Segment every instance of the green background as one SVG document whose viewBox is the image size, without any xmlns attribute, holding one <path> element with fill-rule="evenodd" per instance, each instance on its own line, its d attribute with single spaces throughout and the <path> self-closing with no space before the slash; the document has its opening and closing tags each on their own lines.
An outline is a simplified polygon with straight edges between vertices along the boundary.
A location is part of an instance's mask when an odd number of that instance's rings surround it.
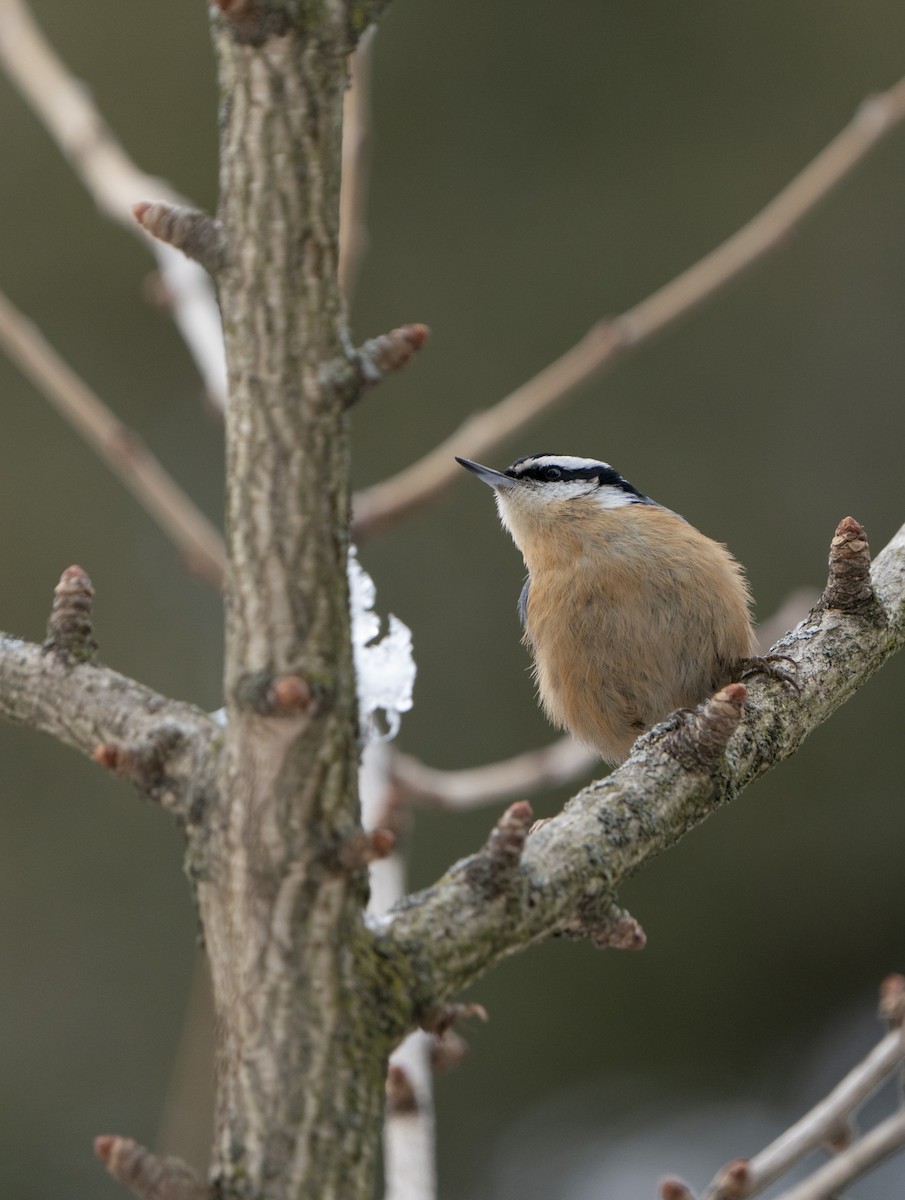
<svg viewBox="0 0 905 1200">
<path fill-rule="evenodd" d="M 832 5 L 819 0 L 534 0 L 395 0 L 375 41 L 370 248 L 352 313 L 357 341 L 407 321 L 427 321 L 434 336 L 413 366 L 367 396 L 356 415 L 356 484 L 369 485 L 402 467 L 569 347 L 597 318 L 628 308 L 740 226 L 846 123 L 862 98 L 905 73 L 905 10 L 891 0 Z M 466 1031 L 473 1054 L 437 1087 L 442 1200 L 643 1200 L 664 1172 L 686 1173 L 697 1186 L 725 1159 L 752 1152 L 831 1083 L 880 1032 L 871 1015 L 881 976 L 902 968 L 903 713 L 905 662 L 893 662 L 787 763 L 634 879 L 623 898 L 649 934 L 640 956 L 553 942 L 505 963 L 473 989 L 492 1022 Z M 495 467 L 538 449 L 606 458 L 638 486 L 729 546 L 746 565 L 764 617 L 795 587 L 821 587 L 832 529 L 849 512 L 862 520 L 877 551 L 902 523 L 905 349 L 905 131 L 891 136 L 782 248 L 718 298 L 491 456 Z M 0 1191 L 16 1198 L 121 1196 L 90 1155 L 93 1135 L 115 1130 L 159 1146 L 192 970 L 196 927 L 172 821 L 87 762 L 37 735 L 3 727 L 0 731 Z M 103 219 L 16 92 L 0 78 L 0 285 L 217 520 L 222 494 L 222 433 L 169 319 L 142 294 L 152 262 L 140 243 Z M 78 561 L 97 586 L 96 627 L 104 661 L 162 691 L 214 708 L 220 703 L 221 617 L 218 597 L 188 576 L 160 531 L 13 367 L 0 358 L 0 628 L 40 641 L 60 570 Z M 514 608 L 523 570 L 483 488 L 463 477 L 461 487 L 360 552 L 378 587 L 378 605 L 412 627 L 419 670 L 415 709 L 404 719 L 399 745 L 432 765 L 454 768 L 495 760 L 552 738 L 534 703 Z M 36 15 L 140 165 L 211 209 L 216 205 L 216 89 L 203 0 L 35 0 Z M 412 885 L 424 885 L 483 840 L 494 812 L 418 815 L 410 851 Z M 858 1190 L 859 1200 L 901 1197 L 905 1166 L 894 1164 Z M 554 814 L 567 791 L 535 798 L 537 815 Z"/>
</svg>

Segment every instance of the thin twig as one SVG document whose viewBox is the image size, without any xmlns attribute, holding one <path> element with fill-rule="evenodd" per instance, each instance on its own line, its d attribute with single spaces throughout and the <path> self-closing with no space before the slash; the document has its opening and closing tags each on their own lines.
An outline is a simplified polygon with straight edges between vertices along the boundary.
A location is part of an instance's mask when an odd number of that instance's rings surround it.
<svg viewBox="0 0 905 1200">
<path fill-rule="evenodd" d="M 437 1038 L 421 1029 L 408 1034 L 391 1056 L 387 1106 L 383 1136 L 385 1187 L 384 1200 L 434 1200 L 436 1189 L 435 1121 L 432 1094 L 432 1054 Z M 369 743 L 364 750 L 359 780 L 363 826 L 368 831 L 380 826 L 386 819 L 389 801 L 395 789 L 391 773 L 392 751 L 386 743 Z M 380 917 L 405 894 L 405 861 L 400 848 L 370 866 L 371 892 L 368 911 L 372 917 Z M 400 1093 L 405 1096 L 406 1103 L 399 1103 Z"/>
<path fill-rule="evenodd" d="M 226 401 L 226 374 L 220 318 L 213 288 L 205 270 L 168 245 L 143 234 L 132 217 L 132 205 L 137 201 L 163 200 L 180 206 L 189 203 L 164 182 L 141 171 L 128 157 L 92 101 L 90 92 L 74 77 L 44 37 L 25 0 L 0 0 L 0 63 L 45 126 L 103 213 L 142 239 L 155 256 L 175 322 L 196 363 L 211 402 L 222 411 Z"/>
<path fill-rule="evenodd" d="M 127 776 L 163 807 L 186 819 L 199 796 L 209 799 L 217 793 L 220 730 L 207 714 L 191 705 L 166 698 L 107 667 L 89 663 L 76 664 L 57 653 L 0 633 L 0 718 L 46 733 L 102 765 Z"/>
<path fill-rule="evenodd" d="M 356 284 L 368 241 L 366 218 L 370 133 L 370 87 L 372 48 L 377 26 L 371 26 L 363 35 L 349 60 L 350 84 L 344 99 L 338 278 L 341 292 L 349 304 Z"/>
<path fill-rule="evenodd" d="M 571 349 L 496 405 L 467 419 L 457 430 L 423 458 L 397 474 L 357 495 L 355 527 L 358 538 L 383 530 L 414 509 L 441 495 L 461 474 L 452 456 L 480 457 L 594 377 L 711 298 L 720 289 L 786 239 L 792 230 L 865 158 L 869 151 L 905 118 L 905 78 L 889 90 L 865 100 L 850 123 L 752 220 L 696 263 L 623 315 L 600 321 Z"/>
<path fill-rule="evenodd" d="M 747 1163 L 747 1196 L 753 1197 L 767 1188 L 810 1152 L 827 1142 L 884 1082 L 905 1059 L 905 1046 L 900 1028 L 886 1035 L 870 1053 L 822 1100 L 804 1116 Z M 716 1200 L 719 1190 L 716 1179 L 705 1192 L 702 1200 Z"/>
<path fill-rule="evenodd" d="M 570 737 L 563 737 L 541 749 L 530 751 L 480 767 L 456 770 L 443 770 L 429 767 L 412 757 L 398 752 L 393 757 L 391 768 L 394 780 L 408 800 L 420 806 L 464 811 L 552 787 L 568 784 L 590 773 L 599 756 L 583 748 Z"/>
<path fill-rule="evenodd" d="M 222 538 L 216 529 L 131 430 L 125 427 L 57 353 L 38 330 L 0 292 L 0 345 L 25 374 L 128 488 L 182 553 L 191 570 L 218 587 L 222 582 L 225 560 Z"/>
<path fill-rule="evenodd" d="M 820 1168 L 806 1180 L 781 1195 L 777 1200 L 832 1200 L 840 1194 L 840 1190 L 867 1173 L 905 1145 L 905 1111 L 899 1110 Z"/>
</svg>

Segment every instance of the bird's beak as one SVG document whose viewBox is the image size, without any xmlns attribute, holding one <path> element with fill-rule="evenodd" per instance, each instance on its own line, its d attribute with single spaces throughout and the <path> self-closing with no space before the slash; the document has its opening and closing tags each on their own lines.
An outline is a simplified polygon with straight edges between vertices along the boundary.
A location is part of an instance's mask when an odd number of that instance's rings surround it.
<svg viewBox="0 0 905 1200">
<path fill-rule="evenodd" d="M 500 472 L 467 459 L 456 456 L 456 461 L 483 482 L 494 489 L 510 490 L 518 485 L 519 481 Z"/>
</svg>

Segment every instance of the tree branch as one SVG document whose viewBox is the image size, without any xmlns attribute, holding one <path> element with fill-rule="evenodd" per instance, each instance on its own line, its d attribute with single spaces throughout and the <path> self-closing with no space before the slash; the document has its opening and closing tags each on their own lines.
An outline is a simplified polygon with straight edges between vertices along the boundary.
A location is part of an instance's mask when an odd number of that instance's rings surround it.
<svg viewBox="0 0 905 1200">
<path fill-rule="evenodd" d="M 41 120 L 103 213 L 136 235 L 139 229 L 132 217 L 132 204 L 152 196 L 176 206 L 187 202 L 162 181 L 141 171 L 127 156 L 91 100 L 90 92 L 72 75 L 45 38 L 24 0 L 0 0 L 0 60 L 13 83 Z M 198 368 L 211 402 L 222 411 L 226 402 L 226 374 L 221 327 L 215 295 L 205 271 L 167 244 L 147 238 L 146 243 L 154 253 L 176 324 Z"/>
<path fill-rule="evenodd" d="M 609 777 L 582 790 L 560 814 L 533 831 L 504 893 L 491 901 L 472 875 L 478 855 L 456 864 L 435 886 L 405 899 L 375 929 L 379 945 L 405 962 L 413 1021 L 482 974 L 493 962 L 546 936 L 577 926 L 589 930 L 612 909 L 618 887 L 649 858 L 671 845 L 705 817 L 798 748 L 804 738 L 846 700 L 905 642 L 905 525 L 874 562 L 871 575 L 877 605 L 850 613 L 828 607 L 824 599 L 774 650 L 795 659 L 799 696 L 775 680 L 753 680 L 746 711 L 723 756 L 712 736 L 720 722 L 710 724 L 705 746 L 694 730 L 712 701 L 691 720 L 677 714 L 639 740 L 629 760 Z M 733 685 L 735 703 L 746 689 Z"/>
<path fill-rule="evenodd" d="M 201 1177 L 183 1161 L 175 1158 L 160 1158 L 132 1139 L 113 1135 L 101 1135 L 94 1140 L 95 1156 L 102 1161 L 111 1175 L 126 1186 L 141 1200 L 210 1200 L 211 1192 Z"/>
<path fill-rule="evenodd" d="M 222 585 L 226 556 L 219 532 L 149 451 L 134 432 L 125 426 L 59 355 L 36 328 L 0 292 L 0 346 L 122 482 L 180 550 L 189 569 L 218 587 Z"/>
<path fill-rule="evenodd" d="M 787 238 L 799 223 L 865 158 L 869 151 L 905 119 L 905 78 L 890 89 L 865 100 L 851 121 L 775 198 L 741 229 L 688 269 L 622 315 L 598 322 L 583 338 L 550 365 L 491 408 L 468 418 L 457 430 L 423 458 L 392 477 L 359 493 L 355 501 L 354 532 L 359 539 L 388 528 L 404 515 L 441 495 L 460 476 L 453 455 L 479 458 L 572 393 L 578 387 L 632 353 L 679 318 L 687 316 Z"/>
<path fill-rule="evenodd" d="M 183 819 L 197 819 L 198 811 L 215 792 L 218 757 L 215 750 L 221 732 L 207 715 L 193 706 L 168 699 L 109 668 L 91 663 L 72 664 L 67 657 L 4 634 L 0 634 L 0 717 L 50 735 L 103 765 L 127 776 L 149 796 Z"/>
</svg>

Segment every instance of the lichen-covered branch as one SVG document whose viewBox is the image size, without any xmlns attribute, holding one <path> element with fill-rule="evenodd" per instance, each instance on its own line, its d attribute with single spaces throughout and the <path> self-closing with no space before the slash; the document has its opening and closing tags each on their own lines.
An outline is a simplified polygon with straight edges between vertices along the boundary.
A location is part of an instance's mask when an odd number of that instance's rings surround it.
<svg viewBox="0 0 905 1200">
<path fill-rule="evenodd" d="M 216 786 L 217 746 L 222 732 L 206 714 L 189 704 L 171 700 L 105 666 L 79 661 L 5 634 L 0 634 L 0 718 L 46 733 L 110 769 L 119 769 L 147 794 L 185 820 L 197 820 Z M 144 763 L 142 772 L 125 770 L 126 761 Z M 118 762 L 113 762 L 113 751 L 101 755 L 99 747 L 118 747 Z"/>
<path fill-rule="evenodd" d="M 481 855 L 459 862 L 436 885 L 403 901 L 376 929 L 384 953 L 405 958 L 414 1020 L 471 982 L 492 963 L 546 936 L 593 924 L 611 910 L 619 885 L 651 857 L 675 842 L 709 814 L 789 755 L 905 643 L 905 526 L 875 560 L 870 575 L 872 590 L 862 594 L 862 606 L 846 612 L 828 605 L 836 592 L 837 566 L 832 563 L 827 593 L 810 614 L 773 649 L 795 660 L 799 695 L 777 680 L 752 680 L 743 716 L 722 752 L 712 739 L 719 722 L 726 720 L 745 688 L 728 697 L 703 743 L 688 718 L 678 715 L 640 740 L 628 761 L 607 778 L 588 786 L 568 803 L 562 813 L 534 829 L 504 890 L 490 897 L 475 866 Z M 849 537 L 854 532 L 847 520 L 839 528 Z"/>
</svg>

